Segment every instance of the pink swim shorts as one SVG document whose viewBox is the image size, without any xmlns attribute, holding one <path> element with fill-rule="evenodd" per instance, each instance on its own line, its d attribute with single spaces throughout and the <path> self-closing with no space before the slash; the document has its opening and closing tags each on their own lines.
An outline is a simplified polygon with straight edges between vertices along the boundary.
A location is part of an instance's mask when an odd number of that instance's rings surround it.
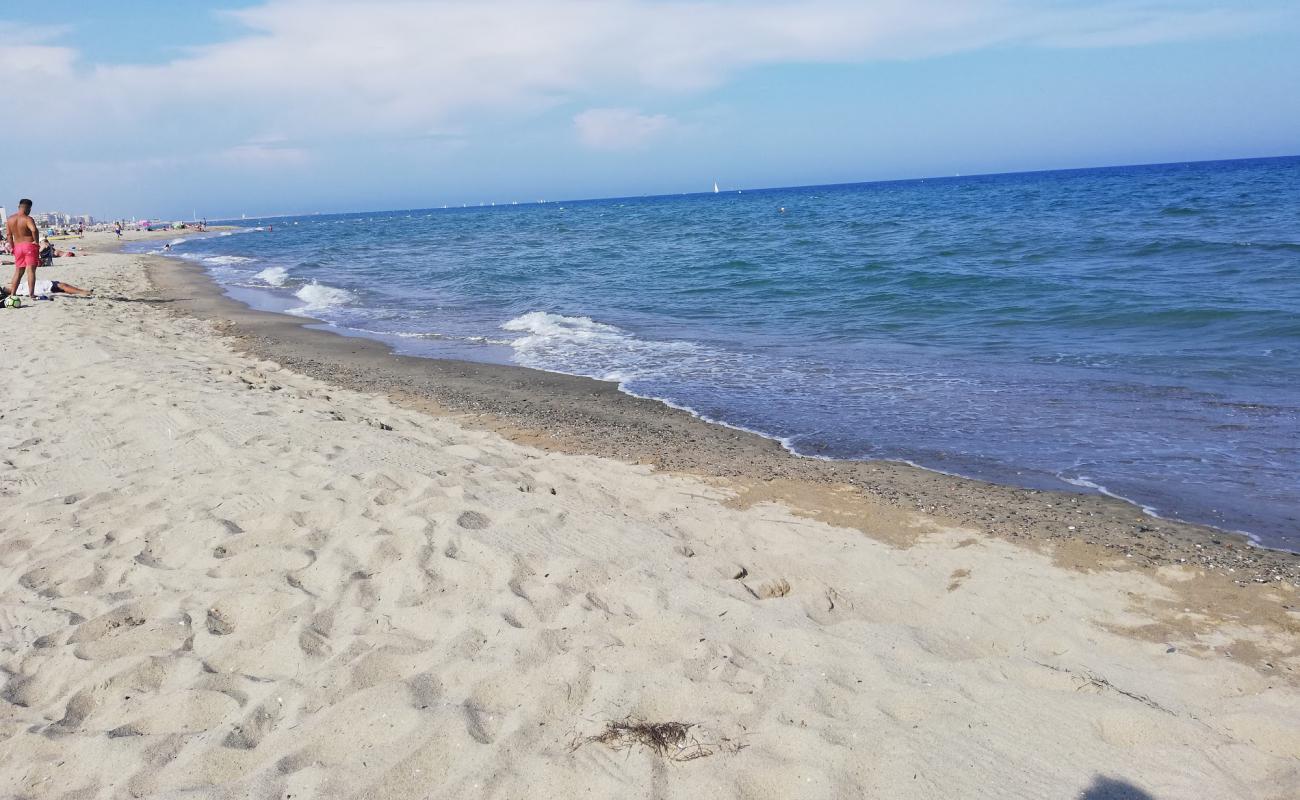
<svg viewBox="0 0 1300 800">
<path fill-rule="evenodd" d="M 37 244 L 30 242 L 23 243 L 14 243 L 15 267 L 22 268 L 28 267 L 35 268 L 39 266 L 39 252 Z"/>
</svg>

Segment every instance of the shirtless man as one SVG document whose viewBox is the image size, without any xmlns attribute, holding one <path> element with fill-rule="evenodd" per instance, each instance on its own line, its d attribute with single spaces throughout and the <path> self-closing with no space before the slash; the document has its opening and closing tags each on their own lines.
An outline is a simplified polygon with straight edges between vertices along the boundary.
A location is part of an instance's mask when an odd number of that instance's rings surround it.
<svg viewBox="0 0 1300 800">
<path fill-rule="evenodd" d="M 6 220 L 6 237 L 15 258 L 15 271 L 8 290 L 11 295 L 16 293 L 22 274 L 26 269 L 29 294 L 35 296 L 36 269 L 39 263 L 39 229 L 30 215 L 32 204 L 31 199 L 22 199 L 19 203 L 19 211 Z"/>
</svg>

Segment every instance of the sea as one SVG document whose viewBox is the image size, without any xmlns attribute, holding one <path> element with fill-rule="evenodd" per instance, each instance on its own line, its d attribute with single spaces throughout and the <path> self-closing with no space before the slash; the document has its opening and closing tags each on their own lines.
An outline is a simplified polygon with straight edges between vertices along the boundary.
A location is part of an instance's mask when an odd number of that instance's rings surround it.
<svg viewBox="0 0 1300 800">
<path fill-rule="evenodd" d="M 254 307 L 302 315 L 337 333 L 383 340 L 403 354 L 524 366 L 617 382 L 627 394 L 657 399 L 706 419 L 771 437 L 801 456 L 834 459 L 894 459 L 953 474 L 1028 487 L 1102 493 L 1130 501 L 1156 514 L 1246 533 L 1263 546 L 1300 551 L 1300 161 L 1300 157 L 1091 169 L 641 197 L 338 214 L 237 221 L 238 231 L 176 239 L 167 255 L 199 263 L 233 297 Z"/>
</svg>

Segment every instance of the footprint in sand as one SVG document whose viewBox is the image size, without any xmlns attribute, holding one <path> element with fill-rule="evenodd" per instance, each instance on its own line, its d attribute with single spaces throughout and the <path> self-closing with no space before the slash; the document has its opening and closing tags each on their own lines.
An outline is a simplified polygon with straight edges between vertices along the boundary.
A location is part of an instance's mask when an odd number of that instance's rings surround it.
<svg viewBox="0 0 1300 800">
<path fill-rule="evenodd" d="M 105 660 L 151 652 L 164 652 L 189 649 L 190 630 L 184 618 L 178 619 L 168 610 L 144 604 L 131 604 L 113 610 L 79 625 L 68 639 L 68 643 L 74 645 L 74 656 L 86 660 Z"/>
<path fill-rule="evenodd" d="M 219 609 L 213 608 L 208 610 L 206 620 L 206 627 L 209 633 L 215 636 L 223 636 L 228 635 L 234 631 L 235 627 L 234 623 Z"/>
<path fill-rule="evenodd" d="M 950 582 L 947 588 L 947 592 L 952 592 L 959 588 L 971 574 L 970 570 L 962 568 L 953 571 L 950 577 Z"/>
<path fill-rule="evenodd" d="M 786 579 L 779 579 L 762 583 L 757 589 L 753 588 L 746 584 L 745 587 L 755 598 L 762 600 L 784 597 L 790 594 L 792 590 L 791 584 Z"/>
<path fill-rule="evenodd" d="M 329 657 L 333 651 L 328 634 L 313 626 L 303 629 L 299 634 L 299 647 L 306 655 L 314 657 Z"/>
<path fill-rule="evenodd" d="M 64 716 L 53 724 L 59 728 L 69 731 L 78 729 L 82 724 L 102 703 L 101 693 L 92 689 L 81 689 L 66 703 Z"/>
<path fill-rule="evenodd" d="M 501 723 L 501 716 L 485 709 L 472 701 L 468 701 L 462 706 L 465 718 L 467 732 L 475 740 L 482 744 L 490 744 L 496 739 Z"/>
<path fill-rule="evenodd" d="M 489 518 L 485 515 L 477 511 L 469 510 L 461 513 L 457 520 L 457 525 L 462 528 L 470 530 L 479 530 L 487 528 L 490 524 Z"/>
<path fill-rule="evenodd" d="M 419 710 L 425 710 L 439 703 L 443 694 L 443 687 L 438 678 L 429 673 L 420 673 L 409 678 L 406 683 L 410 698 L 411 706 Z"/>
<path fill-rule="evenodd" d="M 273 701 L 261 705 L 240 723 L 235 726 L 222 742 L 224 746 L 234 749 L 252 750 L 258 747 L 264 737 L 275 728 L 280 716 L 280 705 Z"/>
</svg>

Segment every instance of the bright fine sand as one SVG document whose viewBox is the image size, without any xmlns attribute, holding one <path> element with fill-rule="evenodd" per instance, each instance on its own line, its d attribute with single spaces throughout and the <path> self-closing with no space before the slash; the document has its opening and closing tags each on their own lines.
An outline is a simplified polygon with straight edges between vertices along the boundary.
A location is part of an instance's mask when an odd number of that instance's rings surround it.
<svg viewBox="0 0 1300 800">
<path fill-rule="evenodd" d="M 433 416 L 241 356 L 213 323 L 178 315 L 159 302 L 137 257 L 109 253 L 61 261 L 44 276 L 100 289 L 94 301 L 66 297 L 0 312 L 5 362 L 0 397 L 0 798 L 397 798 L 1295 798 L 1300 790 L 1300 707 L 1295 588 L 1286 582 L 1242 587 L 1268 613 L 1218 612 L 1195 569 L 1076 569 L 1042 549 L 900 513 L 892 542 L 771 503 L 744 504 L 727 482 L 525 446 L 451 416 Z M 610 722 L 662 727 L 605 735 Z"/>
</svg>

